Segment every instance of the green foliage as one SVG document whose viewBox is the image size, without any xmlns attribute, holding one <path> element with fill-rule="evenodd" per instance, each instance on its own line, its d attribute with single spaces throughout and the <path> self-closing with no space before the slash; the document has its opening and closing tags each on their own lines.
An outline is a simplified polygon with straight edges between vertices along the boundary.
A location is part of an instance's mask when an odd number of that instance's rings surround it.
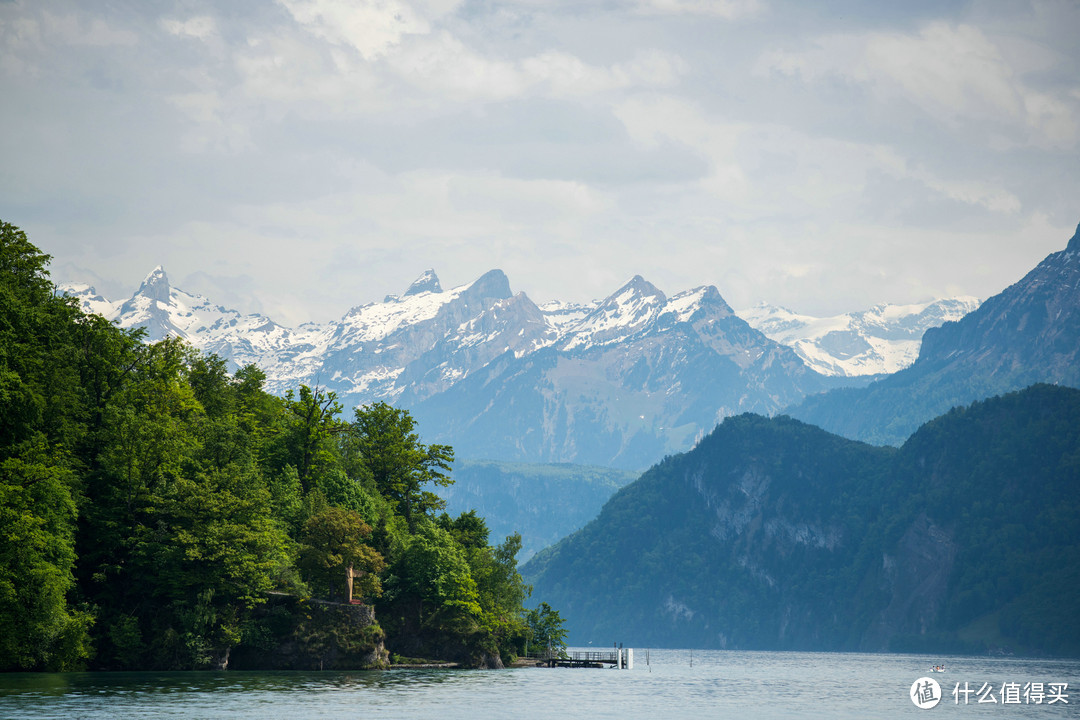
<svg viewBox="0 0 1080 720">
<path fill-rule="evenodd" d="M 382 589 L 379 574 L 385 567 L 385 561 L 378 552 L 364 542 L 371 535 L 372 529 L 356 511 L 342 507 L 328 506 L 327 508 L 309 517 L 304 527 L 298 566 L 309 575 L 309 585 L 318 588 L 329 600 L 344 598 L 347 569 L 363 574 L 354 581 L 353 598 L 380 596 Z"/>
<path fill-rule="evenodd" d="M 415 602 L 418 624 L 422 627 L 436 623 L 458 628 L 467 628 L 479 617 L 481 610 L 476 582 L 472 576 L 465 551 L 448 532 L 430 523 L 425 523 L 409 541 L 394 566 L 394 573 L 397 579 L 394 588 L 397 597 Z"/>
<path fill-rule="evenodd" d="M 296 468 L 302 488 L 306 491 L 312 488 L 320 475 L 335 465 L 334 436 L 345 430 L 336 417 L 341 411 L 341 405 L 337 401 L 335 393 L 301 385 L 298 397 L 290 390 L 285 395 L 286 425 L 282 438 L 288 462 Z"/>
<path fill-rule="evenodd" d="M 531 644 L 535 648 L 534 652 L 548 652 L 555 656 L 559 656 L 565 653 L 567 632 L 564 625 L 564 621 L 558 611 L 552 609 L 548 603 L 542 601 L 538 607 L 527 612 L 526 619 Z"/>
<path fill-rule="evenodd" d="M 445 501 L 423 487 L 429 483 L 439 486 L 449 485 L 452 481 L 448 474 L 454 455 L 451 447 L 443 445 L 423 445 L 414 431 L 415 421 L 408 412 L 381 402 L 355 409 L 355 420 L 351 428 L 348 447 L 363 463 L 371 474 L 375 486 L 380 493 L 396 503 L 398 512 L 406 519 L 411 531 L 415 531 L 419 520 L 445 507 Z"/>
<path fill-rule="evenodd" d="M 88 616 L 67 608 L 66 597 L 73 584 L 72 570 L 75 560 L 73 544 L 75 505 L 69 490 L 70 475 L 39 445 L 27 450 L 22 457 L 9 458 L 0 462 L 0 621 L 0 670 L 35 669 L 64 670 L 77 668 L 89 653 L 87 644 Z"/>
<path fill-rule="evenodd" d="M 381 665 L 383 641 L 465 661 L 482 653 L 512 655 L 525 639 L 522 601 L 528 593 L 515 569 L 520 537 L 489 548 L 487 525 L 475 512 L 435 519 L 445 504 L 431 489 L 449 486 L 452 448 L 420 444 L 411 415 L 382 403 L 358 411 L 354 424 L 343 423 L 335 394 L 303 385 L 279 399 L 264 392 L 265 373 L 249 365 L 230 376 L 225 359 L 197 352 L 173 337 L 147 345 L 141 332 L 122 331 L 98 316 L 82 314 L 73 301 L 54 295 L 47 271 L 48 259 L 16 228 L 0 221 L 0 628 L 0 670 L 68 670 L 87 666 L 114 669 L 225 668 L 234 649 L 248 666 L 291 667 L 289 658 L 262 658 L 269 648 L 306 647 L 304 667 L 321 667 L 325 661 Z M 366 609 L 330 601 L 342 599 L 348 572 L 354 595 L 398 617 L 388 637 Z"/>
</svg>

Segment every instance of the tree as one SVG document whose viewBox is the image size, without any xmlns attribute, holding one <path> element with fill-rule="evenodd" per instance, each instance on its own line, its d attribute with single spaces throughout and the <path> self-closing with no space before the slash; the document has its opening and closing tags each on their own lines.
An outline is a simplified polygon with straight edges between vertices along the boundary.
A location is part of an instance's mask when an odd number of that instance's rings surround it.
<svg viewBox="0 0 1080 720">
<path fill-rule="evenodd" d="M 330 506 L 308 518 L 304 526 L 303 543 L 299 558 L 299 565 L 308 575 L 310 581 L 330 599 L 345 598 L 345 592 L 337 592 L 338 587 L 344 589 L 348 570 L 354 574 L 353 596 L 374 597 L 380 595 L 382 590 L 379 574 L 386 567 L 382 555 L 363 542 L 371 535 L 372 530 L 359 513 L 345 508 Z"/>
<path fill-rule="evenodd" d="M 88 630 L 92 619 L 85 613 L 69 611 L 65 597 L 73 585 L 75 504 L 69 491 L 67 472 L 49 457 L 43 445 L 34 450 L 19 458 L 10 458 L 0 462 L 0 622 L 0 671 L 19 670 L 73 670 L 89 656 Z"/>
<path fill-rule="evenodd" d="M 532 645 L 537 648 L 561 654 L 565 652 L 567 631 L 564 626 L 564 621 L 560 616 L 559 612 L 551 608 L 547 602 L 541 602 L 537 608 L 527 612 L 526 619 L 530 632 Z"/>
<path fill-rule="evenodd" d="M 270 495 L 256 467 L 233 464 L 224 469 L 195 473 L 193 478 L 179 477 L 148 497 L 143 519 L 134 536 L 133 564 L 145 594 L 157 601 L 153 607 L 140 610 L 145 625 L 153 631 L 151 664 L 187 668 L 224 666 L 230 650 L 243 640 L 243 628 L 253 609 L 263 602 L 288 563 L 287 536 L 271 512 Z M 163 663 L 161 657 L 174 657 L 172 663 Z M 168 647 L 170 636 L 179 640 Z"/>
<path fill-rule="evenodd" d="M 80 386 L 74 330 L 80 314 L 70 301 L 54 296 L 47 269 L 49 257 L 38 250 L 16 226 L 0 221 L 0 629 L 0 670 L 73 669 L 89 655 L 88 631 L 92 617 L 69 607 L 67 597 L 74 584 L 76 502 L 78 483 L 72 450 L 85 434 L 83 395 Z"/>
<path fill-rule="evenodd" d="M 289 421 L 288 433 L 286 437 L 290 461 L 296 468 L 302 488 L 308 492 L 317 481 L 316 475 L 335 462 L 333 437 L 346 429 L 336 418 L 342 408 L 335 393 L 301 385 L 298 399 L 290 389 L 285 395 L 286 415 Z"/>
<path fill-rule="evenodd" d="M 415 421 L 407 411 L 395 408 L 382 402 L 355 409 L 355 420 L 351 427 L 349 448 L 357 454 L 369 470 L 376 488 L 382 495 L 395 503 L 398 511 L 406 520 L 411 532 L 416 532 L 419 519 L 445 507 L 445 501 L 423 487 L 430 483 L 440 486 L 449 486 L 454 481 L 448 476 L 454 456 L 452 448 L 443 444 L 423 445 L 414 431 Z"/>
<path fill-rule="evenodd" d="M 395 600 L 414 605 L 418 628 L 445 630 L 460 634 L 468 634 L 477 629 L 481 611 L 476 583 L 472 576 L 465 552 L 447 531 L 430 523 L 424 523 L 411 538 L 394 568 L 397 583 Z"/>
</svg>

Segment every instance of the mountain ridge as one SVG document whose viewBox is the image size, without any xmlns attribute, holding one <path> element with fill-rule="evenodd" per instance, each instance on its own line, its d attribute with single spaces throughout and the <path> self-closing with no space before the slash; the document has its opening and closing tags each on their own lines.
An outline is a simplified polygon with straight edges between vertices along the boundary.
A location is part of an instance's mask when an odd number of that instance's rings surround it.
<svg viewBox="0 0 1080 720">
<path fill-rule="evenodd" d="M 337 321 L 287 328 L 260 314 L 245 315 L 174 287 L 160 265 L 150 272 L 130 299 L 118 304 L 103 299 L 90 286 L 70 284 L 59 289 L 80 299 L 85 309 L 101 311 L 124 327 L 144 327 L 149 341 L 174 334 L 239 366 L 254 363 L 267 373 L 267 389 L 280 395 L 302 383 L 333 389 L 347 409 L 379 399 L 405 407 L 439 431 L 434 439 L 458 446 L 471 457 L 530 462 L 574 462 L 642 469 L 667 453 L 685 450 L 727 415 L 748 410 L 772 413 L 813 393 L 866 380 L 824 376 L 809 367 L 795 352 L 751 327 L 733 311 L 715 286 L 701 286 L 669 296 L 637 274 L 604 299 L 590 304 L 534 303 L 524 292 L 513 293 L 508 276 L 494 268 L 470 283 L 444 290 L 434 270 L 426 270 L 399 295 L 352 307 Z M 493 407 L 497 397 L 510 402 L 505 408 Z M 522 427 L 524 416 L 536 420 L 536 426 Z"/>
<path fill-rule="evenodd" d="M 924 422 L 954 407 L 1037 383 L 1049 383 L 1080 387 L 1080 227 L 1063 251 L 1053 252 L 1016 282 L 959 320 L 926 330 L 918 357 L 913 364 L 862 389 L 838 390 L 806 399 L 786 410 L 793 416 L 849 438 L 877 443 L 899 445 Z"/>
</svg>

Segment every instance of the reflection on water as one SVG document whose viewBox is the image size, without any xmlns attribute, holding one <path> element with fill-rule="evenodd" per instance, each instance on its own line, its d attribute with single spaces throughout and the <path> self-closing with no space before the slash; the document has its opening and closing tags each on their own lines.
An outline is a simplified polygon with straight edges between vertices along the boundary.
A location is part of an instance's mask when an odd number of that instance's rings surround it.
<svg viewBox="0 0 1080 720">
<path fill-rule="evenodd" d="M 1080 717 L 1080 661 L 1004 658 L 818 653 L 733 652 L 638 649 L 633 670 L 523 669 L 500 671 L 414 670 L 351 672 L 236 672 L 20 674 L 0 675 L 0 718 L 181 718 L 188 720 L 207 718 L 355 718 L 369 714 L 381 718 L 438 718 L 470 720 L 514 714 L 529 718 L 633 718 L 816 717 L 861 718 L 927 717 L 909 700 L 909 687 L 935 663 L 945 662 L 949 672 L 935 675 L 944 695 L 935 716 L 967 717 L 982 716 L 1031 718 Z M 1006 682 L 1068 683 L 1069 702 L 1050 705 L 957 705 L 951 694 L 954 684 L 966 682 L 976 688 L 985 683 L 1000 688 Z"/>
</svg>

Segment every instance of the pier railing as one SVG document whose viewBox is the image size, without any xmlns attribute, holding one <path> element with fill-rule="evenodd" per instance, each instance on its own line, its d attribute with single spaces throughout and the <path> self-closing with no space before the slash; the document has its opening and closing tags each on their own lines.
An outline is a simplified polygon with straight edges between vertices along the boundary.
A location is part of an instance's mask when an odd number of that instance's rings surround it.
<svg viewBox="0 0 1080 720">
<path fill-rule="evenodd" d="M 588 662 L 617 663 L 617 653 L 613 651 L 600 652 L 596 651 L 575 651 L 570 654 L 570 659 L 575 661 Z"/>
<path fill-rule="evenodd" d="M 633 665 L 633 649 L 620 649 L 608 651 L 578 651 L 568 652 L 551 649 L 527 653 L 524 657 L 544 662 L 551 667 L 599 667 L 606 664 L 621 668 L 630 669 Z"/>
</svg>

